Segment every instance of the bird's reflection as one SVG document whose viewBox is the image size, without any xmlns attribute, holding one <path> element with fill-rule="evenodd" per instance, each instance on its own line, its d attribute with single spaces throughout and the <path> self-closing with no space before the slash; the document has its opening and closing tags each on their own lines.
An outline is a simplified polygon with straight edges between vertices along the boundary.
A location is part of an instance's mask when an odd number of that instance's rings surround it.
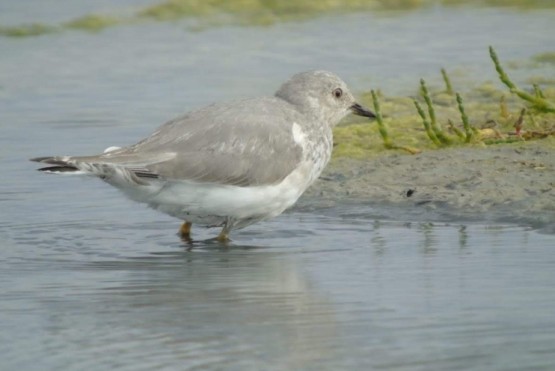
<svg viewBox="0 0 555 371">
<path fill-rule="evenodd" d="M 89 262 L 84 269 L 96 271 L 107 270 L 121 272 L 118 282 L 96 291 L 86 310 L 93 312 L 95 319 L 106 332 L 100 339 L 110 337 L 137 339 L 143 338 L 154 347 L 164 347 L 164 354 L 177 355 L 187 361 L 192 359 L 207 367 L 221 367 L 222 357 L 229 360 L 227 366 L 250 367 L 265 365 L 279 365 L 284 369 L 304 368 L 333 356 L 338 338 L 334 304 L 312 287 L 298 260 L 282 252 L 258 245 L 245 245 L 231 242 L 226 245 L 210 240 L 200 241 L 191 240 L 178 249 L 115 261 Z M 96 342 L 92 347 L 103 348 L 102 342 Z M 160 355 L 159 363 L 163 364 L 164 356 Z"/>
</svg>

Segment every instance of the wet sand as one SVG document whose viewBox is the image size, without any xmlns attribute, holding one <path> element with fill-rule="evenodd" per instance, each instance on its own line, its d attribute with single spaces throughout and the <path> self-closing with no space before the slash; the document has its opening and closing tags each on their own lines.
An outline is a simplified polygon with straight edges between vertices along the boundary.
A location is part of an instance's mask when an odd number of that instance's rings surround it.
<svg viewBox="0 0 555 371">
<path fill-rule="evenodd" d="M 463 147 L 426 151 L 415 156 L 393 151 L 384 156 L 370 160 L 334 159 L 317 183 L 310 189 L 300 203 L 302 207 L 314 202 L 320 205 L 330 205 L 340 202 L 365 202 L 383 209 L 384 213 L 422 221 L 459 220 L 514 222 L 540 228 L 549 232 L 555 232 L 555 162 L 554 138 L 504 145 L 493 145 L 485 147 Z"/>
</svg>

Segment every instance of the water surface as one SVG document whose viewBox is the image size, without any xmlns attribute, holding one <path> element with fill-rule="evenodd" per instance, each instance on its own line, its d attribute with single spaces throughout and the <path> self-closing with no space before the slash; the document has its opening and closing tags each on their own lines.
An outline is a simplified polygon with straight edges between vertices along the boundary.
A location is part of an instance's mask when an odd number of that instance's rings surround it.
<svg viewBox="0 0 555 371">
<path fill-rule="evenodd" d="M 435 220 L 382 217 L 389 213 L 372 205 L 340 204 L 332 208 L 304 207 L 235 234 L 232 245 L 227 247 L 204 241 L 218 231 L 195 230 L 196 243 L 185 244 L 175 236 L 179 222 L 124 199 L 117 191 L 96 180 L 41 175 L 27 158 L 41 155 L 95 153 L 107 147 L 135 142 L 170 117 L 210 102 L 272 92 L 288 75 L 306 69 L 327 68 L 343 76 L 358 91 L 378 87 L 390 93 L 413 94 L 421 77 L 436 76 L 441 66 L 461 68 L 478 81 L 497 78 L 487 57 L 487 45 L 493 44 L 505 60 L 521 60 L 553 48 L 554 12 L 433 8 L 415 12 L 377 16 L 365 13 L 322 18 L 299 23 L 285 23 L 263 28 L 223 27 L 192 33 L 185 22 L 146 24 L 112 28 L 96 34 L 70 32 L 23 39 L 0 38 L 0 162 L 3 176 L 0 185 L 0 368 L 8 370 L 140 369 L 229 369 L 233 370 L 336 369 L 443 370 L 447 369 L 552 370 L 555 366 L 555 293 L 555 237 L 523 226 L 475 223 L 470 220 Z M 40 21 L 59 21 L 95 10 L 74 5 L 64 14 L 42 13 Z M 15 25 L 28 20 L 27 7 L 1 5 Z M 523 82 L 526 74 L 514 71 L 515 80 Z"/>
<path fill-rule="evenodd" d="M 555 325 L 551 309 L 555 303 L 553 292 L 554 237 L 518 227 L 394 222 L 374 220 L 372 208 L 336 208 L 321 215 L 290 213 L 242 232 L 228 249 L 212 243 L 181 244 L 176 240 L 174 222 L 150 220 L 140 213 L 125 220 L 97 220 L 84 216 L 70 222 L 57 221 L 0 227 L 4 236 L 1 309 L 3 369 L 197 369 L 369 369 L 485 369 L 552 369 L 555 349 Z M 115 219 L 125 213 L 109 212 Z"/>
</svg>

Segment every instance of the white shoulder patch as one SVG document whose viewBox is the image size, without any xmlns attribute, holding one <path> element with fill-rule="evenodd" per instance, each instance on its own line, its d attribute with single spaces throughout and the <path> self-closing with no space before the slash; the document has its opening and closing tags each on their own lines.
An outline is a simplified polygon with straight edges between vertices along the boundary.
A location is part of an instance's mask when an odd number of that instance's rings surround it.
<svg viewBox="0 0 555 371">
<path fill-rule="evenodd" d="M 294 121 L 292 128 L 292 130 L 293 140 L 302 147 L 304 148 L 305 141 L 306 135 L 303 131 L 301 127 L 295 122 Z"/>
<path fill-rule="evenodd" d="M 109 147 L 104 150 L 104 153 L 106 153 L 121 149 L 121 147 L 113 146 Z"/>
</svg>

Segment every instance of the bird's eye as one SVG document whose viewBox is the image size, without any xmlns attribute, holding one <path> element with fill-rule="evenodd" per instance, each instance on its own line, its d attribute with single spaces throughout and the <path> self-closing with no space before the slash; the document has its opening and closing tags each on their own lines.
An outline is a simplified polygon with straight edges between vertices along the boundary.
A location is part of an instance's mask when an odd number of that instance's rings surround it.
<svg viewBox="0 0 555 371">
<path fill-rule="evenodd" d="M 343 94 L 343 92 L 341 88 L 338 88 L 333 91 L 333 94 L 336 99 L 337 98 L 341 98 Z"/>
</svg>

